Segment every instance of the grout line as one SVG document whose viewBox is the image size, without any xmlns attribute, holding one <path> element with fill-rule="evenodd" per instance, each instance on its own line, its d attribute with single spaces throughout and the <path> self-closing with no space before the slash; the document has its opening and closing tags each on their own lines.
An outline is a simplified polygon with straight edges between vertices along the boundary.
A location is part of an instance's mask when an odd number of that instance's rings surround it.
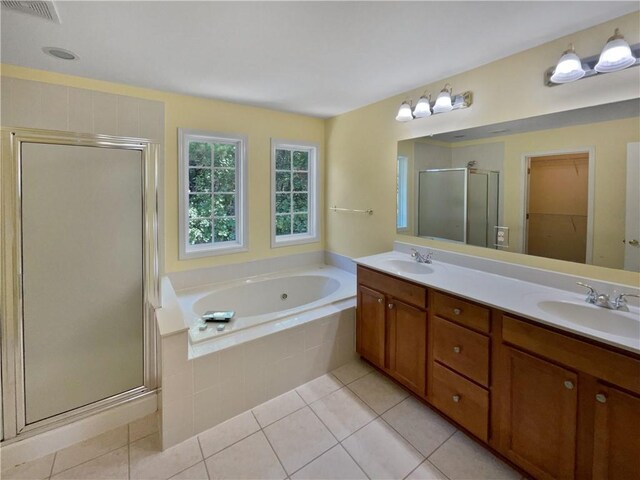
<svg viewBox="0 0 640 480">
<path fill-rule="evenodd" d="M 336 446 L 340 446 L 361 470 L 367 478 L 370 478 L 359 463 L 353 457 L 347 449 L 343 446 L 341 442 L 324 422 L 316 412 L 311 408 L 310 407 L 311 410 L 315 415 L 318 419 L 332 435 L 333 435 L 337 442 L 337 444 L 330 448 L 334 448 Z"/>
<path fill-rule="evenodd" d="M 200 435 L 196 435 L 196 437 L 200 450 L 203 460 L 203 462 L 205 469 L 208 478 L 211 479 L 211 476 L 208 469 L 207 463 L 206 463 L 203 450 L 199 436 Z"/>
<path fill-rule="evenodd" d="M 66 472 L 70 470 L 78 467 L 85 464 L 112 453 L 122 448 L 130 446 L 127 441 L 127 444 L 121 445 L 108 451 L 77 464 L 65 469 L 58 472 L 54 475 L 58 475 L 61 473 Z M 55 460 L 57 457 L 58 450 L 54 458 L 54 463 L 51 469 L 51 478 L 53 475 L 53 468 L 55 464 Z M 72 447 L 83 442 L 79 442 L 71 446 Z M 96 438 L 95 436 L 91 438 Z"/>
<path fill-rule="evenodd" d="M 263 429 L 259 428 L 258 430 L 254 431 L 251 433 L 228 445 L 221 449 L 216 451 L 207 457 L 205 457 L 203 452 L 202 450 L 203 455 L 203 459 L 205 460 L 224 451 L 237 444 L 258 432 Z M 199 435 L 200 435 L 205 432 L 201 432 L 201 433 L 195 436 L 198 438 L 198 442 L 200 442 Z M 259 423 L 258 426 L 260 427 Z M 215 425 L 214 427 L 211 428 L 215 428 Z"/>
<path fill-rule="evenodd" d="M 428 459 L 432 457 L 442 446 L 458 432 L 458 429 L 455 429 L 453 433 L 447 437 L 447 439 L 442 442 L 435 450 L 431 452 L 427 458 Z"/>
<path fill-rule="evenodd" d="M 251 412 L 259 426 L 260 426 L 260 430 L 258 430 L 262 433 L 273 452 L 282 468 L 284 473 L 285 473 L 285 478 L 289 478 L 289 474 L 284 466 L 283 462 L 282 461 L 275 450 L 270 440 L 264 431 L 257 419 L 257 418 L 253 412 L 252 410 Z"/>
<path fill-rule="evenodd" d="M 53 472 L 58 451 L 57 453 L 57 450 L 54 454 L 54 456 L 51 467 L 49 475 L 49 479 L 53 476 Z"/>
<path fill-rule="evenodd" d="M 450 480 L 448 476 L 446 476 L 443 472 L 427 459 L 426 459 L 417 466 L 402 479 L 405 480 L 415 471 L 421 466 L 427 463 L 436 470 L 440 473 L 445 480 Z"/>
<path fill-rule="evenodd" d="M 391 430 L 395 432 L 417 452 L 422 458 L 426 460 L 427 457 L 420 452 L 414 445 L 397 430 L 388 422 L 381 415 L 380 417 L 381 421 L 385 423 Z"/>
</svg>

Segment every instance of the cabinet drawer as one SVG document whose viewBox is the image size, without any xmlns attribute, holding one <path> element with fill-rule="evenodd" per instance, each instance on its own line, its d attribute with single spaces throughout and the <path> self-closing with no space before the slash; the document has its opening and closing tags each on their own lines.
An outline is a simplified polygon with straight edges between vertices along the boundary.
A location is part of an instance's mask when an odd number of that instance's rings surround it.
<svg viewBox="0 0 640 480">
<path fill-rule="evenodd" d="M 434 359 L 446 365 L 457 372 L 486 387 L 489 385 L 489 338 L 466 328 L 434 316 L 431 322 L 433 355 Z"/>
<path fill-rule="evenodd" d="M 640 360 L 620 353 L 614 352 L 602 347 L 578 340 L 568 336 L 504 315 L 502 331 L 503 341 L 575 369 L 634 392 L 640 395 Z"/>
<path fill-rule="evenodd" d="M 490 314 L 489 309 L 480 306 L 454 297 L 437 292 L 433 292 L 433 312 L 440 317 L 482 332 L 490 333 Z"/>
<path fill-rule="evenodd" d="M 357 279 L 358 283 L 382 292 L 397 299 L 413 305 L 423 309 L 426 308 L 426 288 L 380 273 L 359 266 L 357 272 Z"/>
<path fill-rule="evenodd" d="M 488 435 L 489 393 L 484 389 L 467 380 L 434 361 L 432 372 L 432 400 L 433 405 L 483 441 L 487 441 Z"/>
</svg>

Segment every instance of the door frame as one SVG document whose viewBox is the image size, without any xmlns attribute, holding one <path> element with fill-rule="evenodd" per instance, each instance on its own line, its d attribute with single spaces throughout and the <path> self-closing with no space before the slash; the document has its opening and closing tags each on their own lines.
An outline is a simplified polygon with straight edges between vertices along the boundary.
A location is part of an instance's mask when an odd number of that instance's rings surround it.
<svg viewBox="0 0 640 480">
<path fill-rule="evenodd" d="M 592 264 L 593 258 L 593 238 L 595 187 L 595 147 L 586 147 L 582 148 L 575 148 L 538 152 L 526 153 L 522 154 L 520 164 L 520 217 L 522 226 L 520 244 L 520 252 L 527 255 L 527 237 L 528 231 L 527 208 L 529 197 L 529 179 L 528 170 L 530 166 L 530 161 L 532 157 L 540 157 L 573 154 L 588 154 L 588 188 L 587 211 L 586 252 L 585 264 Z"/>
<path fill-rule="evenodd" d="M 0 250 L 2 257 L 0 268 L 0 295 L 2 320 L 0 324 L 2 365 L 2 418 L 4 445 L 71 422 L 132 400 L 154 394 L 158 385 L 158 374 L 156 344 L 155 309 L 160 308 L 158 201 L 158 160 L 159 144 L 150 139 L 76 133 L 25 128 L 1 127 L 2 148 L 0 163 L 0 198 L 2 202 L 0 228 Z M 24 397 L 23 338 L 21 191 L 21 143 L 29 143 L 133 150 L 140 151 L 142 158 L 143 260 L 143 332 L 144 350 L 143 385 L 130 390 L 76 409 L 27 425 Z"/>
</svg>

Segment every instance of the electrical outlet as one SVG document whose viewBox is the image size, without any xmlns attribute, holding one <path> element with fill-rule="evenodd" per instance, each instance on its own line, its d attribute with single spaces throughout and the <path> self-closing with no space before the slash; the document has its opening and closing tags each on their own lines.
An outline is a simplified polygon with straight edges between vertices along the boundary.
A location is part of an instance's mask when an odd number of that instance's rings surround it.
<svg viewBox="0 0 640 480">
<path fill-rule="evenodd" d="M 495 242 L 494 246 L 501 248 L 509 248 L 509 227 L 501 226 L 495 226 Z"/>
</svg>

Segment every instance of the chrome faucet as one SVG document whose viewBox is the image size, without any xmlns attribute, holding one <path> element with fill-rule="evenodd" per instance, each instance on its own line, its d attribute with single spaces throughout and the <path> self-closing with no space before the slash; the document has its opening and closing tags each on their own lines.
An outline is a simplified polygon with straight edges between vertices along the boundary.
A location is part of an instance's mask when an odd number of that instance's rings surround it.
<svg viewBox="0 0 640 480">
<path fill-rule="evenodd" d="M 428 252 L 424 255 L 419 252 L 415 249 L 410 249 L 412 250 L 411 257 L 413 258 L 419 263 L 431 264 L 432 262 L 432 258 L 433 254 L 432 252 Z"/>
<path fill-rule="evenodd" d="M 591 286 L 582 282 L 575 282 L 579 285 L 589 289 L 585 302 L 604 308 L 615 310 L 628 311 L 628 307 L 626 297 L 640 297 L 640 295 L 623 293 L 619 294 L 612 300 L 610 299 L 609 295 L 600 293 L 598 292 Z"/>
</svg>

